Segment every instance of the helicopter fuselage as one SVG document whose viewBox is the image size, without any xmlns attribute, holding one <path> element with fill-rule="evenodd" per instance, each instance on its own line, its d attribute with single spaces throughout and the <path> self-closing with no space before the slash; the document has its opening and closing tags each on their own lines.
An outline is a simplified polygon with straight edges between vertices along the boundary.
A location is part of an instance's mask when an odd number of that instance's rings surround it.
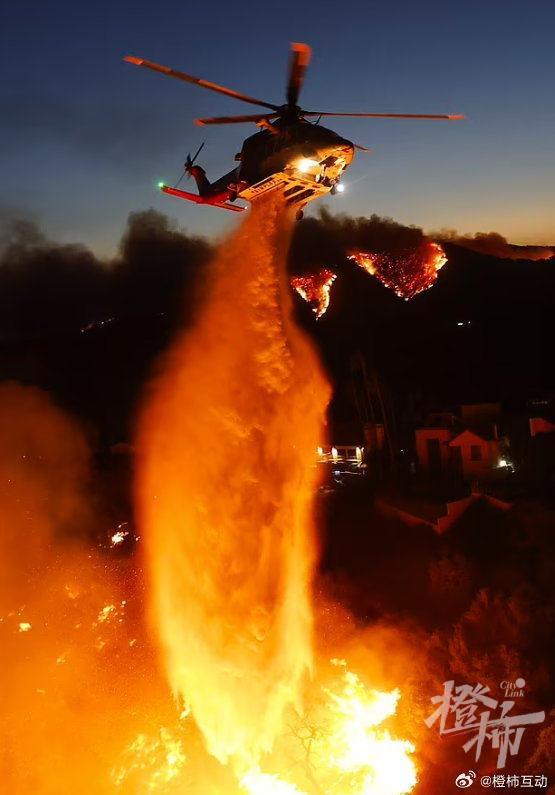
<svg viewBox="0 0 555 795">
<path fill-rule="evenodd" d="M 212 183 L 208 182 L 201 167 L 193 166 L 191 172 L 197 182 L 200 196 L 207 199 L 214 197 L 221 201 L 234 200 L 239 197 L 250 202 L 272 191 L 282 191 L 286 204 L 296 204 L 300 210 L 310 201 L 337 188 L 343 173 L 354 158 L 354 145 L 333 131 L 319 125 L 300 120 L 281 120 L 274 125 L 270 125 L 245 140 L 241 151 L 236 157 L 240 164 L 237 168 Z"/>
<path fill-rule="evenodd" d="M 299 181 L 303 186 L 303 192 L 313 191 L 305 197 L 307 202 L 338 184 L 344 171 L 354 158 L 354 145 L 333 131 L 321 126 L 304 121 L 286 122 L 282 121 L 245 139 L 240 156 L 240 165 L 238 173 L 238 183 L 244 186 L 238 194 L 249 201 L 273 188 L 274 181 L 286 178 L 288 182 Z"/>
</svg>

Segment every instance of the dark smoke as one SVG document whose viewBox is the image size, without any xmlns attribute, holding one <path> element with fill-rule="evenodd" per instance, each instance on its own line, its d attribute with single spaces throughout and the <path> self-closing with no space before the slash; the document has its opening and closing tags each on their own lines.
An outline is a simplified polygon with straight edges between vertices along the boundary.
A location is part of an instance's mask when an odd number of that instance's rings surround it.
<svg viewBox="0 0 555 795">
<path fill-rule="evenodd" d="M 35 223 L 24 220 L 5 219 L 0 226 L 0 381 L 10 379 L 41 387 L 54 394 L 61 405 L 100 429 L 101 439 L 113 443 L 126 436 L 137 396 L 155 358 L 167 344 L 176 327 L 190 324 L 205 283 L 202 276 L 212 248 L 207 241 L 179 230 L 168 218 L 151 210 L 130 215 L 117 255 L 111 261 L 102 261 L 83 245 L 61 245 L 50 240 Z"/>
<path fill-rule="evenodd" d="M 352 248 L 375 252 L 387 252 L 394 253 L 404 250 L 418 247 L 426 237 L 419 227 L 401 225 L 392 219 L 378 216 L 374 214 L 369 217 L 352 217 L 345 215 L 333 215 L 323 207 L 318 216 L 305 219 L 296 229 L 290 253 L 290 261 L 293 272 L 318 270 L 321 266 L 339 265 L 345 262 L 347 254 Z"/>
<path fill-rule="evenodd" d="M 555 248 L 546 246 L 522 246 L 509 243 L 505 237 L 495 232 L 479 232 L 473 235 L 462 235 L 454 230 L 440 230 L 436 232 L 425 233 L 420 227 L 403 225 L 391 219 L 373 214 L 369 217 L 353 217 L 342 214 L 332 215 L 326 208 L 321 208 L 317 216 L 306 219 L 297 228 L 292 247 L 290 259 L 294 270 L 303 269 L 312 271 L 323 265 L 337 265 L 344 262 L 346 252 L 350 247 L 376 253 L 387 253 L 392 254 L 416 248 L 426 239 L 453 244 L 483 254 L 502 259 L 525 260 L 544 260 L 555 257 Z"/>
<path fill-rule="evenodd" d="M 115 442 L 125 437 L 136 398 L 156 356 L 165 348 L 177 327 L 191 322 L 206 283 L 204 276 L 212 250 L 211 242 L 180 230 L 168 217 L 152 211 L 131 214 L 116 257 L 103 261 L 83 245 L 61 245 L 53 241 L 32 221 L 0 216 L 0 380 L 12 379 L 46 388 L 64 406 L 101 429 L 102 438 Z M 529 356 L 550 333 L 552 278 L 544 264 L 486 260 L 468 249 L 449 244 L 448 261 L 433 290 L 417 298 L 410 308 L 396 306 L 396 297 L 345 257 L 352 248 L 389 253 L 416 249 L 426 237 L 421 228 L 404 226 L 389 218 L 334 216 L 324 210 L 296 225 L 289 260 L 290 273 L 297 275 L 318 272 L 323 266 L 343 273 L 334 285 L 331 306 L 319 327 L 314 324 L 313 313 L 298 299 L 298 309 L 309 332 L 316 336 L 328 367 L 339 384 L 343 381 L 353 349 L 357 345 L 400 393 L 429 392 L 434 400 L 480 400 L 485 389 L 513 390 L 516 372 L 523 384 L 518 389 L 529 391 L 531 379 L 551 385 L 546 356 Z M 496 355 L 477 363 L 455 322 L 468 317 L 475 321 L 476 334 L 483 328 Z M 477 378 L 466 378 L 467 368 L 481 369 Z M 474 383 L 480 395 L 465 395 Z M 538 300 L 546 305 L 538 322 Z"/>
<path fill-rule="evenodd" d="M 487 255 L 503 259 L 526 260 L 536 261 L 549 259 L 555 257 L 555 248 L 544 246 L 522 246 L 509 243 L 505 237 L 495 232 L 484 233 L 480 232 L 473 235 L 461 235 L 453 230 L 441 230 L 431 235 L 438 241 L 451 243 Z"/>
<path fill-rule="evenodd" d="M 117 254 L 112 260 L 102 260 L 81 244 L 61 245 L 49 239 L 36 223 L 22 218 L 0 218 L 0 340 L 30 338 L 61 333 L 75 332 L 88 323 L 110 317 L 135 317 L 165 313 L 173 320 L 193 310 L 203 268 L 210 256 L 213 247 L 208 241 L 180 230 L 166 216 L 152 210 L 131 214 Z M 317 271 L 323 266 L 342 266 L 345 262 L 348 251 L 355 248 L 372 252 L 394 253 L 418 247 L 427 236 L 420 227 L 406 226 L 375 214 L 368 217 L 333 216 L 325 207 L 314 217 L 307 218 L 296 227 L 289 259 L 291 272 L 297 274 Z M 433 238 L 496 257 L 516 259 L 547 259 L 554 251 L 545 247 L 513 246 L 497 233 L 479 233 L 471 237 L 444 230 L 435 234 Z"/>
<path fill-rule="evenodd" d="M 102 261 L 82 244 L 61 245 L 50 240 L 35 223 L 20 219 L 7 219 L 0 225 L 0 340 L 35 338 L 79 331 L 87 323 L 113 317 L 130 317 L 163 312 L 174 318 L 182 311 L 187 312 L 192 308 L 192 299 L 200 271 L 210 256 L 211 247 L 205 240 L 180 231 L 164 215 L 151 211 L 131 214 L 116 257 L 110 261 Z"/>
</svg>

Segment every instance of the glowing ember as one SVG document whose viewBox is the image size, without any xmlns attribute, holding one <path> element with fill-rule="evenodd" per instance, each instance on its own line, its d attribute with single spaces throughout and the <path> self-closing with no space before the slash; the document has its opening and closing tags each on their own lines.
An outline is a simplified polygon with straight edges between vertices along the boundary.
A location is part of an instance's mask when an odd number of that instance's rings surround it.
<svg viewBox="0 0 555 795">
<path fill-rule="evenodd" d="M 130 535 L 129 530 L 125 528 L 127 528 L 127 523 L 120 523 L 117 527 L 116 531 L 110 536 L 110 545 L 113 547 L 117 546 L 123 543 L 126 538 Z"/>
<path fill-rule="evenodd" d="M 102 623 L 108 621 L 112 615 L 116 612 L 116 607 L 112 604 L 108 604 L 103 607 L 99 612 L 97 617 L 97 621 Z"/>
<path fill-rule="evenodd" d="M 349 254 L 349 259 L 354 261 L 370 274 L 375 276 L 387 287 L 393 290 L 398 297 L 409 300 L 419 293 L 432 287 L 437 277 L 437 273 L 448 260 L 440 244 L 432 242 L 424 242 L 415 250 L 403 252 L 397 254 L 375 253 L 360 251 L 354 251 Z"/>
<path fill-rule="evenodd" d="M 20 622 L 18 626 L 19 628 L 19 632 L 26 632 L 30 631 L 32 627 L 31 623 L 27 622 Z"/>
<path fill-rule="evenodd" d="M 291 285 L 307 303 L 312 304 L 312 308 L 318 320 L 324 314 L 328 308 L 330 302 L 332 285 L 335 280 L 337 275 L 333 272 L 327 269 L 322 269 L 316 274 L 291 278 Z"/>
</svg>

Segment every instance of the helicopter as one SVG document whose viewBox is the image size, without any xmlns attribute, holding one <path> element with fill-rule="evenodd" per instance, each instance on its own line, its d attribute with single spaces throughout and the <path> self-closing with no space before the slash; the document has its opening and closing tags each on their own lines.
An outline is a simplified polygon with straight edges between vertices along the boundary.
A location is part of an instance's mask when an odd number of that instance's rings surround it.
<svg viewBox="0 0 555 795">
<path fill-rule="evenodd" d="M 463 115 L 384 113 L 348 113 L 304 110 L 297 104 L 312 54 L 310 46 L 304 43 L 292 43 L 286 91 L 286 102 L 280 106 L 148 60 L 130 55 L 123 57 L 125 61 L 207 89 L 265 109 L 253 114 L 195 119 L 195 123 L 200 126 L 246 123 L 255 123 L 260 130 L 244 141 L 241 151 L 235 157 L 238 166 L 212 183 L 208 180 L 205 170 L 195 162 L 205 143 L 203 142 L 193 157 L 187 156 L 182 176 L 174 187 L 159 182 L 160 189 L 166 194 L 199 204 L 208 205 L 235 212 L 242 212 L 246 207 L 235 204 L 237 198 L 253 203 L 262 196 L 274 191 L 280 191 L 286 204 L 295 206 L 297 219 L 303 218 L 303 210 L 307 203 L 328 193 L 334 194 L 343 190 L 341 178 L 353 160 L 356 150 L 371 152 L 368 148 L 352 142 L 320 124 L 323 117 L 382 118 L 445 120 L 463 120 Z M 195 178 L 199 194 L 183 191 L 177 187 L 185 175 Z"/>
</svg>

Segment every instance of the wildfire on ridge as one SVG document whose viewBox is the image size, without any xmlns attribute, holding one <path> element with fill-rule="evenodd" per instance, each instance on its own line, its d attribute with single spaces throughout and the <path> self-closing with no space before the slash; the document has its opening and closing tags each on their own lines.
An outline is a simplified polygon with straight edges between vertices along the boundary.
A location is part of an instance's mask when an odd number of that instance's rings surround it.
<svg viewBox="0 0 555 795">
<path fill-rule="evenodd" d="M 408 300 L 433 286 L 438 272 L 447 261 L 444 250 L 438 243 L 427 241 L 415 249 L 394 254 L 388 253 L 375 253 L 358 250 L 350 252 L 348 256 L 371 275 L 375 276 L 387 287 L 393 290 L 398 297 Z"/>
<path fill-rule="evenodd" d="M 331 295 L 331 288 L 337 276 L 333 271 L 324 268 L 319 270 L 316 274 L 294 277 L 291 280 L 291 285 L 304 300 L 311 305 L 317 319 L 323 316 L 327 310 L 329 306 Z"/>
<path fill-rule="evenodd" d="M 359 250 L 351 251 L 347 257 L 354 261 L 369 274 L 375 276 L 387 287 L 393 290 L 398 297 L 409 300 L 419 293 L 432 287 L 439 271 L 447 261 L 443 248 L 437 243 L 427 241 L 423 243 L 416 249 L 399 253 L 376 253 Z M 331 288 L 337 276 L 333 271 L 323 268 L 316 273 L 291 278 L 290 284 L 304 300 L 311 305 L 317 319 L 323 316 L 329 307 L 331 296 Z"/>
</svg>

